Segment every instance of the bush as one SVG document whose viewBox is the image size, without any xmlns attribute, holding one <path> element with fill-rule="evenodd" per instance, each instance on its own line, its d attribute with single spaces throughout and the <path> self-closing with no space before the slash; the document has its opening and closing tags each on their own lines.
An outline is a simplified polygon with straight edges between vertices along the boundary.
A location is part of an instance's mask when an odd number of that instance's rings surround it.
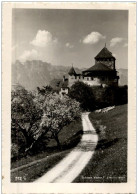
<svg viewBox="0 0 138 194">
<path fill-rule="evenodd" d="M 112 86 L 108 86 L 110 87 L 102 88 L 98 87 L 94 89 L 93 87 L 93 90 L 95 98 L 96 107 L 97 109 L 102 108 L 109 107 L 107 106 L 119 105 L 126 104 L 128 102 L 127 91 L 127 86 L 118 87 Z"/>
<path fill-rule="evenodd" d="M 72 97 L 70 98 L 77 100 L 80 104 L 80 108 L 81 106 L 82 110 L 87 111 L 93 111 L 95 108 L 95 101 L 93 93 L 92 87 L 91 87 L 88 85 L 82 82 L 78 81 L 79 82 L 74 83 L 70 89 L 69 92 L 69 97 Z"/>
<path fill-rule="evenodd" d="M 69 95 L 70 97 L 77 100 L 79 103 L 80 101 L 80 106 L 83 110 L 88 111 L 92 111 L 96 109 L 104 108 L 109 106 L 126 104 L 128 101 L 127 86 L 111 86 L 103 88 L 104 87 L 96 86 L 90 86 L 81 82 L 77 82 L 70 88 Z"/>
<path fill-rule="evenodd" d="M 128 102 L 128 90 L 127 86 L 121 86 L 123 87 L 119 87 L 115 88 L 115 105 L 120 105 L 129 103 Z"/>
</svg>

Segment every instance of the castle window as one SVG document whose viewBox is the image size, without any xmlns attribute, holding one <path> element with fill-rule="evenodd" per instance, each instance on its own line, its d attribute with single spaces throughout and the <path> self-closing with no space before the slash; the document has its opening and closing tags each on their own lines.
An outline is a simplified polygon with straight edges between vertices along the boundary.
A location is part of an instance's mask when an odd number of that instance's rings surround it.
<svg viewBox="0 0 138 194">
<path fill-rule="evenodd" d="M 93 77 L 91 77 L 91 80 L 93 80 Z"/>
<path fill-rule="evenodd" d="M 75 76 L 75 79 L 77 79 L 77 76 Z"/>
<path fill-rule="evenodd" d="M 87 77 L 87 80 L 89 80 L 89 77 Z"/>
</svg>

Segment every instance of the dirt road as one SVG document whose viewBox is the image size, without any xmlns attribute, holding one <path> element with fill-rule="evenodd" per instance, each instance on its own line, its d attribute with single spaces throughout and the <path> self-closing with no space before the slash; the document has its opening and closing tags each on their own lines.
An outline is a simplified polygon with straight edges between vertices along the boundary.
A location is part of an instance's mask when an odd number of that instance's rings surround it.
<svg viewBox="0 0 138 194">
<path fill-rule="evenodd" d="M 33 182 L 37 182 L 54 183 L 71 183 L 81 172 L 87 164 L 92 157 L 96 146 L 98 141 L 98 136 L 95 131 L 95 130 L 90 121 L 88 117 L 88 114 L 90 113 L 83 113 L 82 116 L 83 131 L 83 135 L 80 143 L 73 149 L 71 153 L 70 153 L 60 162 L 53 168 L 46 173 L 46 174 L 39 178 L 35 181 Z"/>
</svg>

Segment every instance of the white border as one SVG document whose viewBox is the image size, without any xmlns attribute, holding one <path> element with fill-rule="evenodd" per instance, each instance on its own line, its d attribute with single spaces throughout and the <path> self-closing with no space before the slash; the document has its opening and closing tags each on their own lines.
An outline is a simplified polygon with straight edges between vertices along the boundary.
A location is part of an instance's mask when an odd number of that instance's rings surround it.
<svg viewBox="0 0 138 194">
<path fill-rule="evenodd" d="M 23 3 L 19 2 L 14 3 L 8 2 L 4 2 L 2 5 L 2 132 L 2 173 L 4 177 L 3 182 L 3 193 L 67 193 L 135 193 L 135 177 L 136 161 L 135 154 L 136 146 L 135 148 L 136 140 L 136 4 L 133 2 L 126 2 L 122 3 L 118 2 L 88 2 L 90 3 L 82 2 L 68 2 L 64 3 L 58 2 L 38 2 L 27 2 Z M 128 51 L 129 55 L 128 60 L 128 87 L 129 91 L 128 114 L 128 183 L 72 183 L 68 184 L 40 183 L 10 183 L 10 119 L 10 110 L 11 102 L 10 100 L 11 90 L 11 31 L 12 8 L 30 8 L 65 9 L 100 9 L 129 10 L 129 30 Z"/>
</svg>

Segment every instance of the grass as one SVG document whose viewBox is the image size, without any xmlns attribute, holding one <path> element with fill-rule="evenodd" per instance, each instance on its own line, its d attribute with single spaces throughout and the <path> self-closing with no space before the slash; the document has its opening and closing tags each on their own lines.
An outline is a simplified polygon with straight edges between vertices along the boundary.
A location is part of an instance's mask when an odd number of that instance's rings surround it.
<svg viewBox="0 0 138 194">
<path fill-rule="evenodd" d="M 86 167 L 79 176 L 73 181 L 76 182 L 80 182 L 109 183 L 113 182 L 114 183 L 127 182 L 127 105 L 122 105 L 116 107 L 112 110 L 106 113 L 96 113 L 94 112 L 89 115 L 89 117 L 95 129 L 98 134 L 99 139 L 97 147 L 92 159 L 91 159 Z"/>
<path fill-rule="evenodd" d="M 56 164 L 63 158 L 68 154 L 69 150 L 67 151 L 65 151 L 54 154 L 41 159 L 41 162 L 40 160 L 30 165 L 27 165 L 21 169 L 13 171 L 11 174 L 11 182 L 31 182 L 42 176 L 44 174 L 51 168 Z"/>
<path fill-rule="evenodd" d="M 34 155 L 28 155 L 25 157 L 15 161 L 11 163 L 11 170 L 12 168 L 11 177 L 11 182 L 31 182 L 40 177 L 44 174 L 51 168 L 55 165 L 69 153 L 79 142 L 81 138 L 82 134 L 82 126 L 81 119 L 79 119 L 64 127 L 59 134 L 59 139 L 61 144 L 61 148 L 60 151 L 57 147 L 55 140 L 51 140 L 47 146 L 45 150 L 44 149 L 41 153 L 37 153 Z"/>
</svg>

